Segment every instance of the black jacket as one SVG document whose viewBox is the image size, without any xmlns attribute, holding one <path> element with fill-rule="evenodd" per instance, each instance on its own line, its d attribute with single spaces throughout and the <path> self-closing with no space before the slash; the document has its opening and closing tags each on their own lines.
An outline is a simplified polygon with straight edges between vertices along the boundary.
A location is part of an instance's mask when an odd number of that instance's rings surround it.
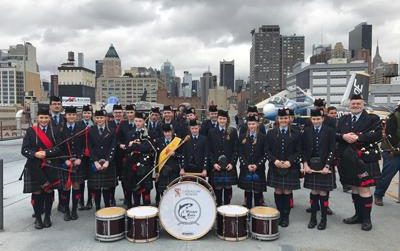
<svg viewBox="0 0 400 251">
<path fill-rule="evenodd" d="M 333 168 L 334 157 L 334 153 L 336 144 L 335 134 L 335 130 L 325 125 L 322 125 L 318 136 L 320 144 L 319 145 L 319 149 L 313 149 L 313 141 L 316 136 L 316 134 L 313 127 L 307 127 L 304 131 L 303 138 L 302 143 L 303 141 L 303 155 L 302 153 L 303 158 L 303 162 L 307 162 L 309 164 L 312 156 L 313 150 L 317 153 L 321 160 L 324 165 L 328 165 Z M 316 157 L 318 156 L 313 156 Z"/>
</svg>

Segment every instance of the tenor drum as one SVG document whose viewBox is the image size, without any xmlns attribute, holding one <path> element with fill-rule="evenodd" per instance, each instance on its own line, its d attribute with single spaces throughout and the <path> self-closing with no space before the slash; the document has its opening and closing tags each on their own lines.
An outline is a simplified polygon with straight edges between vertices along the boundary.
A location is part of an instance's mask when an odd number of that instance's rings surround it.
<svg viewBox="0 0 400 251">
<path fill-rule="evenodd" d="M 139 207 L 132 208 L 127 211 L 127 220 L 126 239 L 132 242 L 143 243 L 150 242 L 158 239 L 159 235 L 158 210 L 156 207 L 146 206 L 141 206 Z"/>
<path fill-rule="evenodd" d="M 109 208 L 104 208 L 97 211 L 95 215 L 96 219 L 95 229 L 96 233 L 95 239 L 106 242 L 119 240 L 124 238 L 125 232 L 125 223 L 126 211 L 124 208 L 116 207 L 107 207 Z"/>
<path fill-rule="evenodd" d="M 218 207 L 217 212 L 218 212 L 217 217 L 217 236 L 221 239 L 229 241 L 239 241 L 247 239 L 248 235 L 248 226 L 247 222 L 248 214 L 248 209 L 242 206 L 234 205 L 226 205 Z"/>
<path fill-rule="evenodd" d="M 279 238 L 279 226 L 278 228 L 280 214 L 278 210 L 274 208 L 266 207 L 255 207 L 250 210 L 250 229 L 251 237 L 258 240 L 274 240 Z"/>
</svg>

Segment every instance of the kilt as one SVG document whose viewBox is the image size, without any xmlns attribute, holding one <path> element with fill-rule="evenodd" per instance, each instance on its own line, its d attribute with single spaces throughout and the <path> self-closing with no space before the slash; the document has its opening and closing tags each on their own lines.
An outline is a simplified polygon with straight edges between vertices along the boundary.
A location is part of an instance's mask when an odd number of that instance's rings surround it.
<svg viewBox="0 0 400 251">
<path fill-rule="evenodd" d="M 116 174 L 119 179 L 121 179 L 123 174 L 124 159 L 125 155 L 124 150 L 123 150 L 118 147 L 117 147 L 113 161 L 116 168 Z"/>
<path fill-rule="evenodd" d="M 42 190 L 41 185 L 38 180 L 35 180 L 32 174 L 32 169 L 26 164 L 24 168 L 24 182 L 23 193 L 31 193 L 38 192 Z M 45 174 L 47 177 L 49 182 L 55 182 L 59 180 L 58 174 L 58 170 L 49 167 L 45 167 L 44 170 Z M 53 187 L 53 189 L 57 189 L 61 187 L 61 182 L 60 184 Z M 37 164 L 40 165 L 40 163 L 38 160 Z M 51 164 L 54 165 L 54 163 Z"/>
<path fill-rule="evenodd" d="M 307 174 L 306 172 L 304 179 L 304 188 L 307 188 L 312 190 L 331 191 L 336 188 L 336 181 L 335 172 L 330 173 L 332 174 L 325 174 L 315 173 Z"/>
<path fill-rule="evenodd" d="M 178 166 L 174 167 L 176 168 L 169 166 L 165 165 L 161 171 L 158 180 L 156 187 L 157 192 L 162 193 L 165 191 L 169 184 L 177 178 L 179 177 L 179 174 L 180 170 Z"/>
<path fill-rule="evenodd" d="M 339 161 L 339 163 L 338 167 L 340 176 L 340 180 L 343 185 L 349 185 L 359 187 L 371 187 L 376 186 L 380 179 L 381 175 L 380 167 L 378 162 L 365 163 L 364 166 L 365 169 L 368 174 L 368 176 L 361 178 L 357 177 L 357 175 L 349 175 L 353 172 L 350 173 L 343 170 L 346 168 L 357 168 L 353 166 L 349 167 L 347 165 L 343 165 L 342 161 Z"/>
<path fill-rule="evenodd" d="M 267 186 L 275 188 L 291 190 L 296 190 L 300 189 L 299 169 L 295 167 L 293 168 L 289 168 L 288 173 L 288 174 L 283 176 L 283 175 L 278 174 L 274 169 L 276 168 L 272 165 L 274 164 L 269 164 L 268 174 L 267 181 Z"/>
<path fill-rule="evenodd" d="M 264 192 L 267 190 L 266 187 L 266 180 L 265 169 L 259 167 L 257 168 L 256 172 L 252 173 L 246 168 L 241 167 L 240 172 L 238 183 L 238 187 L 248 192 Z M 258 168 L 260 168 L 260 170 L 258 170 Z"/>
<path fill-rule="evenodd" d="M 125 163 L 122 177 L 122 181 L 123 181 L 126 189 L 133 191 L 135 191 L 137 182 L 138 182 L 147 174 L 151 171 L 152 166 L 147 164 L 137 166 L 135 162 L 129 161 L 129 160 Z M 150 173 L 144 181 L 142 181 L 139 187 L 149 191 L 153 188 L 153 183 L 152 176 Z"/>
<path fill-rule="evenodd" d="M 71 173 L 71 182 L 73 183 L 77 183 L 82 184 L 84 181 L 83 174 L 84 176 L 84 166 L 82 164 L 76 167 L 74 166 L 72 170 L 76 172 L 75 173 Z M 58 170 L 60 179 L 61 181 L 61 185 L 64 189 L 67 183 L 68 179 L 69 173 L 68 171 L 64 171 Z M 68 170 L 68 168 L 65 164 L 61 164 L 62 168 L 65 168 L 65 170 Z"/>
<path fill-rule="evenodd" d="M 223 188 L 232 186 L 238 184 L 238 180 L 236 166 L 235 164 L 234 167 L 231 171 L 222 171 L 224 170 L 218 171 L 214 170 L 214 167 L 211 171 L 209 175 L 209 181 L 210 185 L 214 188 Z"/>
<path fill-rule="evenodd" d="M 92 168 L 89 174 L 88 185 L 89 189 L 95 189 L 95 190 L 103 188 L 112 188 L 116 186 L 117 179 L 116 174 L 116 170 L 115 166 L 113 162 L 110 162 L 110 164 L 108 168 L 104 170 L 100 171 L 93 171 Z M 94 164 L 92 161 L 90 165 Z"/>
</svg>

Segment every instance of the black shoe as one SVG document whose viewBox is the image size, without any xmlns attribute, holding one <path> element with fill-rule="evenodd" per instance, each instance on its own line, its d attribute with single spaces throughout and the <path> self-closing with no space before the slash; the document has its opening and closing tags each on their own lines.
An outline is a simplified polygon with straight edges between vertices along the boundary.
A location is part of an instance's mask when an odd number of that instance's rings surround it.
<svg viewBox="0 0 400 251">
<path fill-rule="evenodd" d="M 289 225 L 289 218 L 287 217 L 283 217 L 280 223 L 280 226 L 283 227 L 288 227 Z"/>
<path fill-rule="evenodd" d="M 68 209 L 64 214 L 64 221 L 70 221 L 71 219 L 70 211 Z"/>
<path fill-rule="evenodd" d="M 348 224 L 356 224 L 361 223 L 361 221 L 358 215 L 355 215 L 349 218 L 343 219 L 343 223 Z"/>
<path fill-rule="evenodd" d="M 37 230 L 43 229 L 44 226 L 43 225 L 42 218 L 41 217 L 37 217 L 34 223 L 34 225 L 35 229 L 39 229 Z"/>
<path fill-rule="evenodd" d="M 81 211 L 86 209 L 86 208 L 83 201 L 79 201 L 78 205 L 78 209 Z"/>
<path fill-rule="evenodd" d="M 51 221 L 50 216 L 45 216 L 43 223 L 43 227 L 46 228 L 48 228 L 52 226 L 52 222 Z"/>
<path fill-rule="evenodd" d="M 79 218 L 76 210 L 73 210 L 71 214 L 71 220 L 77 220 Z"/>
<path fill-rule="evenodd" d="M 308 226 L 309 229 L 311 229 L 315 228 L 316 224 L 317 226 L 317 221 L 316 216 L 312 216 L 310 219 Z"/>
<path fill-rule="evenodd" d="M 86 205 L 85 208 L 85 210 L 91 210 L 93 207 L 92 201 L 90 200 L 89 200 Z"/>
<path fill-rule="evenodd" d="M 320 223 L 318 225 L 317 229 L 320 230 L 325 230 L 327 225 L 327 220 L 325 219 L 321 219 Z"/>
<path fill-rule="evenodd" d="M 59 203 L 57 209 L 59 212 L 64 213 L 65 213 L 65 209 L 64 206 Z"/>
<path fill-rule="evenodd" d="M 370 231 L 372 228 L 372 224 L 370 220 L 366 220 L 362 223 L 361 228 L 362 230 L 366 231 Z"/>
<path fill-rule="evenodd" d="M 333 215 L 333 212 L 330 208 L 329 206 L 327 209 L 327 215 Z"/>
</svg>

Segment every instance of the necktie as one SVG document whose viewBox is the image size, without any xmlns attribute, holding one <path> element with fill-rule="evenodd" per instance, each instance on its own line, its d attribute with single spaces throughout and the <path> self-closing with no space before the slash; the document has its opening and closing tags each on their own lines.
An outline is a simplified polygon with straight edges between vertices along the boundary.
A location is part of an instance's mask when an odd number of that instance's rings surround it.
<svg viewBox="0 0 400 251">
<path fill-rule="evenodd" d="M 167 145 L 171 142 L 169 140 L 166 140 L 166 145 Z"/>
<path fill-rule="evenodd" d="M 357 121 L 357 116 L 355 115 L 353 115 L 352 120 L 353 123 Z"/>
<path fill-rule="evenodd" d="M 132 128 L 133 126 L 133 124 L 131 123 L 129 123 L 129 127 Z"/>
<path fill-rule="evenodd" d="M 86 126 L 89 126 L 89 122 L 85 122 Z"/>
<path fill-rule="evenodd" d="M 102 126 L 100 129 L 100 135 L 102 135 L 104 131 L 104 128 Z"/>
<path fill-rule="evenodd" d="M 69 131 L 72 132 L 73 131 L 73 127 L 71 126 L 69 126 Z"/>
<path fill-rule="evenodd" d="M 251 140 L 254 140 L 254 134 L 251 134 L 250 136 Z"/>
<path fill-rule="evenodd" d="M 319 128 L 315 128 L 314 130 L 317 135 L 319 132 Z"/>
<path fill-rule="evenodd" d="M 221 133 L 224 133 L 225 131 L 225 129 L 221 129 Z"/>
<path fill-rule="evenodd" d="M 286 133 L 286 130 L 285 129 L 281 129 L 282 136 L 283 135 L 287 134 Z"/>
<path fill-rule="evenodd" d="M 53 117 L 54 122 L 55 120 L 56 125 L 58 125 L 59 121 L 58 122 L 58 117 L 59 116 L 55 115 Z"/>
<path fill-rule="evenodd" d="M 46 132 L 46 127 L 42 127 L 42 130 L 45 134 Z"/>
</svg>

